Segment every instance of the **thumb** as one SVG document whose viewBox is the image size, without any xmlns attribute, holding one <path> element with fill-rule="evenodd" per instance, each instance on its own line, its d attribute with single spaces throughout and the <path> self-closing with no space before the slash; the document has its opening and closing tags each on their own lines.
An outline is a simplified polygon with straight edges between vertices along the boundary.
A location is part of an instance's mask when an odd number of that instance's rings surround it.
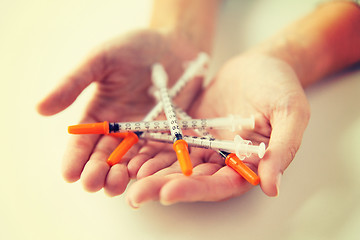
<svg viewBox="0 0 360 240">
<path fill-rule="evenodd" d="M 96 81 L 100 79 L 102 72 L 98 69 L 102 69 L 102 63 L 101 59 L 98 55 L 88 59 L 84 62 L 70 74 L 51 92 L 42 100 L 38 103 L 37 107 L 37 111 L 41 114 L 47 116 L 53 115 L 65 109 L 72 104 L 84 89 L 92 82 Z"/>
<path fill-rule="evenodd" d="M 292 161 L 294 159 L 295 155 L 301 144 L 303 134 L 306 128 L 310 115 L 309 105 L 305 104 L 304 105 L 291 112 L 276 112 L 273 117 L 273 121 L 271 121 L 272 129 L 268 148 L 264 157 L 259 164 L 258 172 L 261 180 L 261 187 L 264 193 L 270 196 L 278 196 L 280 184 L 282 174 Z"/>
</svg>

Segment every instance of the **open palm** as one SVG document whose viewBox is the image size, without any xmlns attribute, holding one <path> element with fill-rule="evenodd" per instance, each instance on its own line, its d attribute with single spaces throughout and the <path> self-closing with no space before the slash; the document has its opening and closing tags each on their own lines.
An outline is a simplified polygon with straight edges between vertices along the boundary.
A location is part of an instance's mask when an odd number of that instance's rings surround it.
<svg viewBox="0 0 360 240">
<path fill-rule="evenodd" d="M 92 53 L 83 64 L 65 79 L 63 83 L 45 98 L 38 106 L 38 111 L 44 115 L 53 115 L 67 108 L 88 85 L 94 82 L 98 85 L 93 97 L 85 110 L 81 123 L 105 121 L 118 121 L 141 120 L 155 103 L 154 99 L 147 93 L 151 84 L 150 76 L 152 63 L 159 62 L 164 65 L 169 75 L 169 86 L 173 84 L 184 71 L 184 63 L 195 58 L 199 52 L 185 40 L 171 34 L 166 34 L 153 30 L 144 30 L 128 34 L 103 45 Z M 63 160 L 63 177 L 71 183 L 81 178 L 84 188 L 89 191 L 97 191 L 103 188 L 110 195 L 118 195 L 124 191 L 129 181 L 129 176 L 127 168 L 127 164 L 133 154 L 141 148 L 142 144 L 135 146 L 124 158 L 121 164 L 117 164 L 110 168 L 106 162 L 107 158 L 119 143 L 119 139 L 110 136 L 88 135 L 79 135 L 71 138 Z M 188 88 L 188 94 L 181 96 L 177 101 L 181 103 L 181 107 L 186 107 L 192 100 L 192 92 L 196 92 L 200 85 L 201 81 L 193 81 Z M 146 149 L 159 150 L 162 149 L 150 146 L 139 151 L 146 155 Z"/>
<path fill-rule="evenodd" d="M 255 131 L 244 131 L 237 133 L 255 143 L 264 142 L 270 145 L 263 161 L 253 156 L 245 161 L 254 171 L 258 170 L 263 191 L 270 196 L 277 195 L 279 178 L 293 158 L 300 144 L 303 132 L 306 126 L 309 114 L 307 102 L 301 86 L 291 68 L 283 62 L 267 57 L 250 54 L 235 58 L 226 63 L 212 83 L 193 100 L 194 95 L 200 90 L 200 81 L 192 81 L 175 101 L 186 110 L 191 104 L 190 115 L 195 118 L 223 117 L 232 114 L 244 116 L 256 115 Z M 194 167 L 192 177 L 183 176 L 171 145 L 142 141 L 133 147 L 120 164 L 111 167 L 106 163 L 106 159 L 118 144 L 120 140 L 110 136 L 82 135 L 72 137 L 63 159 L 63 174 L 66 181 L 73 182 L 81 178 L 84 188 L 90 191 L 97 191 L 103 188 L 111 196 L 120 195 L 125 189 L 131 177 L 139 180 L 132 184 L 128 192 L 128 201 L 133 207 L 150 200 L 158 200 L 165 204 L 183 201 L 218 201 L 242 194 L 250 189 L 251 185 L 235 172 L 224 164 L 224 160 L 215 151 L 192 148 L 190 156 Z M 151 85 L 150 76 L 151 65 L 156 62 L 163 63 L 169 75 L 170 85 L 176 81 L 183 72 L 183 63 L 196 57 L 198 51 L 184 40 L 151 30 L 147 30 L 133 33 L 110 42 L 97 50 L 54 91 L 39 104 L 39 112 L 45 115 L 51 115 L 63 110 L 73 102 L 83 89 L 93 82 L 97 83 L 96 93 L 86 109 L 81 123 L 105 121 L 118 121 L 141 120 L 155 103 L 147 91 Z M 217 137 L 224 139 L 232 139 L 234 133 L 223 131 L 212 133 Z"/>
<path fill-rule="evenodd" d="M 291 68 L 284 62 L 267 56 L 252 54 L 247 54 L 227 61 L 214 80 L 200 95 L 193 104 L 189 112 L 194 118 L 207 117 L 221 117 L 231 114 L 238 114 L 244 116 L 254 115 L 256 119 L 255 129 L 251 131 L 245 129 L 238 133 L 244 138 L 252 140 L 256 144 L 264 141 L 268 146 L 267 152 L 263 160 L 254 156 L 244 160 L 254 171 L 258 170 L 263 191 L 270 196 L 278 195 L 280 177 L 292 160 L 301 143 L 302 135 L 309 119 L 309 107 L 301 85 Z M 146 163 L 139 165 L 138 176 L 139 180 L 130 187 L 128 194 L 128 202 L 135 207 L 149 200 L 159 200 L 165 204 L 190 201 L 218 201 L 242 194 L 250 189 L 251 185 L 233 170 L 224 165 L 224 161 L 215 151 L 192 148 L 191 156 L 194 166 L 193 176 L 189 177 L 182 176 L 174 154 L 169 147 L 166 152 L 161 152 L 153 155 Z M 221 139 L 231 139 L 235 133 L 224 131 L 218 131 L 212 133 Z"/>
</svg>

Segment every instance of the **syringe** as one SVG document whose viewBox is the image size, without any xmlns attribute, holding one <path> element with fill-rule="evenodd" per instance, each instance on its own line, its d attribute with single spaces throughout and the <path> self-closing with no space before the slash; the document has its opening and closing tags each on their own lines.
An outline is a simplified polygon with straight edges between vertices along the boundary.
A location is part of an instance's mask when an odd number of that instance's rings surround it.
<svg viewBox="0 0 360 240">
<path fill-rule="evenodd" d="M 240 174 L 245 179 L 250 183 L 253 185 L 258 185 L 260 181 L 259 177 L 246 165 L 238 158 L 236 154 L 221 150 L 217 150 L 220 156 L 224 158 L 225 160 L 226 165 L 228 166 Z M 150 140 L 153 140 L 163 142 L 172 143 L 171 136 L 172 135 L 166 134 L 171 137 L 161 136 L 159 140 L 156 136 L 153 135 L 165 135 L 165 134 L 157 133 L 143 133 L 142 138 Z M 132 132 L 122 132 L 120 133 L 111 133 L 112 136 L 121 138 L 125 139 L 122 141 L 124 141 L 129 138 L 128 134 L 129 135 L 137 135 Z M 205 141 L 210 141 L 213 140 L 205 137 L 203 137 L 201 138 Z M 131 141 L 132 140 L 131 136 L 129 140 L 125 142 Z M 188 145 L 193 146 L 190 142 L 190 140 Z M 200 147 L 195 145 L 194 145 L 194 147 Z M 190 137 L 188 136 L 183 136 L 186 137 Z"/>
<path fill-rule="evenodd" d="M 239 135 L 235 135 L 234 141 L 222 140 L 216 140 L 215 138 L 191 136 L 183 135 L 183 139 L 187 142 L 189 146 L 201 148 L 217 150 L 231 152 L 235 152 L 239 159 L 243 160 L 247 157 L 249 157 L 253 154 L 257 154 L 259 158 L 263 158 L 265 151 L 265 144 L 261 142 L 258 146 L 252 145 L 252 141 L 242 139 Z M 171 134 L 167 133 L 151 132 L 144 132 L 141 137 L 141 138 L 163 142 L 170 143 L 172 142 L 172 138 Z"/>
<path fill-rule="evenodd" d="M 69 125 L 68 132 L 72 134 L 106 134 L 118 132 L 137 131 L 135 132 L 152 131 L 164 131 L 169 130 L 169 122 L 166 120 L 163 121 L 159 120 L 157 121 L 126 122 L 120 122 L 110 123 L 106 121 L 105 122 L 85 124 L 81 124 L 70 126 Z M 178 120 L 178 124 L 180 128 L 184 130 L 191 129 L 202 129 L 206 128 L 213 129 L 228 129 L 234 131 L 242 129 L 243 127 L 248 128 L 253 128 L 254 124 L 254 118 L 243 118 L 235 116 L 231 116 L 226 118 L 200 119 L 182 120 Z"/>
<path fill-rule="evenodd" d="M 170 90 L 169 93 L 171 97 L 175 97 L 187 83 L 197 75 L 203 74 L 205 67 L 209 60 L 208 54 L 204 53 L 199 53 L 196 59 L 190 62 L 187 68 L 183 74 L 174 85 Z M 130 148 L 138 142 L 138 135 L 141 135 L 142 132 L 136 132 L 136 134 L 132 132 L 126 133 L 113 133 L 109 135 L 114 135 L 123 138 L 122 142 L 118 146 L 112 153 L 108 158 L 107 163 L 112 166 L 120 162 L 123 156 L 127 153 Z M 142 121 L 149 121 L 153 120 L 161 113 L 163 108 L 161 102 L 158 102 L 155 106 L 145 117 Z M 99 126 L 99 131 L 104 132 L 104 129 L 101 129 L 101 126 Z"/>
<path fill-rule="evenodd" d="M 175 151 L 182 171 L 185 176 L 190 176 L 192 173 L 192 164 L 190 158 L 188 149 L 188 145 L 184 139 L 183 141 L 183 136 L 182 131 L 178 124 L 176 113 L 173 107 L 172 102 L 167 89 L 167 85 L 168 77 L 162 65 L 157 63 L 152 66 L 152 80 L 154 85 L 159 91 L 161 100 L 163 104 L 164 112 L 170 127 L 170 131 L 172 138 L 173 143 L 173 147 Z"/>
<path fill-rule="evenodd" d="M 254 172 L 245 164 L 240 160 L 236 154 L 230 152 L 217 150 L 217 151 L 221 157 L 222 156 L 225 160 L 225 164 L 240 174 L 245 179 L 250 183 L 253 185 L 257 185 L 260 183 L 260 179 L 255 172 Z M 176 107 L 177 114 L 178 114 L 180 118 L 185 119 L 191 119 L 191 117 L 185 112 L 180 108 Z M 198 130 L 200 129 L 195 129 L 194 131 L 198 133 L 200 135 L 205 136 L 209 138 L 213 138 L 213 136 L 204 129 Z M 254 124 L 253 123 L 252 128 L 254 128 Z"/>
<path fill-rule="evenodd" d="M 235 138 L 235 141 L 228 141 L 216 140 L 212 138 L 202 137 L 183 136 L 183 139 L 187 142 L 189 146 L 210 149 L 216 150 L 225 160 L 226 165 L 227 165 L 236 171 L 250 183 L 253 185 L 258 185 L 260 181 L 259 177 L 246 165 L 242 161 L 245 157 L 251 155 L 251 153 L 256 153 L 261 159 L 264 155 L 265 151 L 265 146 L 263 142 L 258 146 L 254 146 L 250 144 L 250 141 L 242 140 L 238 134 Z M 145 132 L 141 137 L 145 139 L 158 141 L 167 143 L 171 142 L 171 136 L 167 133 L 155 133 Z M 237 152 L 235 154 L 230 152 Z"/>
<path fill-rule="evenodd" d="M 188 67 L 183 74 L 174 85 L 170 90 L 169 93 L 171 97 L 175 97 L 186 84 L 194 77 L 204 71 L 204 67 L 209 60 L 208 54 L 204 53 L 199 53 L 196 59 L 190 62 Z M 107 163 L 112 166 L 120 162 L 122 158 L 126 153 L 133 145 L 137 143 L 139 134 L 140 136 L 142 132 L 137 132 L 137 134 L 133 133 L 129 135 L 129 140 L 125 138 L 118 146 L 108 158 Z M 142 121 L 150 121 L 155 119 L 162 111 L 163 107 L 160 100 L 155 106 L 145 117 Z"/>
<path fill-rule="evenodd" d="M 193 129 L 202 129 L 206 128 L 213 129 L 227 129 L 233 131 L 238 131 L 242 129 L 254 129 L 255 125 L 255 119 L 253 115 L 247 118 L 242 117 L 234 115 L 229 115 L 229 117 L 219 118 L 200 119 L 203 121 L 206 120 L 206 122 L 201 124 L 206 125 L 204 128 L 198 127 L 193 127 Z M 173 107 L 174 107 L 176 112 L 180 119 L 179 122 L 185 121 L 191 122 L 197 119 L 193 119 L 185 112 L 179 107 L 174 104 L 173 103 Z M 201 135 L 208 134 L 210 134 L 204 131 L 202 131 L 197 133 Z"/>
<path fill-rule="evenodd" d="M 169 97 L 174 98 L 188 82 L 200 73 L 204 72 L 205 66 L 208 62 L 209 61 L 209 57 L 206 53 L 202 52 L 200 52 L 194 61 L 190 62 L 188 67 L 183 74 L 169 91 Z M 143 120 L 144 121 L 151 121 L 153 120 L 161 113 L 163 109 L 163 105 L 161 101 L 159 101 L 153 109 L 147 114 Z"/>
</svg>

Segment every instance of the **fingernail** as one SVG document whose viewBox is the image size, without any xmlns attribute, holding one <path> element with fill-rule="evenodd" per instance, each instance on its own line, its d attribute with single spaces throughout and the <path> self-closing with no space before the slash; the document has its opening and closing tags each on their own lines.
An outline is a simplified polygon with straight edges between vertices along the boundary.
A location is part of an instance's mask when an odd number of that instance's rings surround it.
<svg viewBox="0 0 360 240">
<path fill-rule="evenodd" d="M 281 181 L 282 175 L 283 174 L 279 173 L 276 178 L 276 184 L 277 192 L 276 197 L 279 196 L 279 193 L 280 189 L 279 191 Z"/>
<path fill-rule="evenodd" d="M 169 206 L 175 203 L 172 202 L 161 200 L 160 203 L 165 206 Z"/>
<path fill-rule="evenodd" d="M 140 207 L 141 205 L 141 204 L 136 202 L 130 201 L 129 200 L 129 204 L 132 208 L 136 209 Z"/>
</svg>

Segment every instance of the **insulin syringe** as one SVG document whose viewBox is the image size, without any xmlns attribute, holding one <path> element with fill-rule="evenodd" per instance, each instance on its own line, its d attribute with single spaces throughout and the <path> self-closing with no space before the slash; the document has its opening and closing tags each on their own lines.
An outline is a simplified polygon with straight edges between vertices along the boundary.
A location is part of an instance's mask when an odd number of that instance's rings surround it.
<svg viewBox="0 0 360 240">
<path fill-rule="evenodd" d="M 77 125 L 69 126 L 69 133 L 74 134 L 106 134 L 120 132 L 126 132 L 131 131 L 135 132 L 156 131 L 165 131 L 169 130 L 170 126 L 168 120 L 158 120 L 156 121 L 125 122 L 120 122 L 110 123 L 106 121 L 98 123 L 82 124 Z M 235 116 L 231 116 L 226 118 L 200 119 L 178 120 L 178 125 L 181 129 L 185 130 L 190 129 L 202 129 L 206 128 L 211 129 L 228 129 L 233 131 L 237 131 L 243 128 L 248 128 L 252 129 L 254 126 L 254 118 L 243 118 Z"/>
<path fill-rule="evenodd" d="M 170 97 L 175 97 L 181 90 L 191 79 L 197 75 L 203 74 L 205 67 L 209 60 L 208 54 L 204 53 L 199 53 L 196 59 L 190 62 L 186 70 L 170 90 L 169 93 Z M 143 133 L 140 131 L 135 133 L 134 132 L 120 133 L 112 133 L 112 135 L 124 135 L 122 142 L 118 146 L 111 154 L 108 158 L 107 163 L 112 166 L 120 162 L 122 158 L 129 150 L 132 146 L 138 142 L 138 137 Z M 142 121 L 151 121 L 155 119 L 163 110 L 163 106 L 160 100 L 145 117 Z"/>
<path fill-rule="evenodd" d="M 209 61 L 209 57 L 206 53 L 202 52 L 200 52 L 194 61 L 190 62 L 188 67 L 183 74 L 169 91 L 170 98 L 174 98 L 187 83 L 196 76 L 199 75 L 204 72 L 205 66 L 208 62 Z M 163 109 L 163 105 L 161 101 L 159 101 L 153 109 L 147 114 L 143 120 L 144 121 L 151 121 L 155 119 L 161 113 Z"/>
<path fill-rule="evenodd" d="M 161 64 L 154 64 L 152 68 L 152 79 L 154 86 L 158 89 L 163 107 L 165 115 L 169 124 L 171 136 L 173 144 L 173 147 L 177 156 L 180 166 L 181 170 L 185 176 L 190 176 L 192 173 L 192 164 L 190 158 L 188 149 L 188 145 L 183 138 L 182 131 L 178 124 L 177 116 L 170 97 L 167 88 L 167 84 L 168 78 L 167 74 L 165 70 Z"/>
<path fill-rule="evenodd" d="M 253 185 L 257 185 L 260 183 L 260 179 L 256 173 L 249 168 L 246 164 L 242 162 L 236 154 L 231 151 L 217 150 L 216 150 L 219 154 L 220 156 L 224 158 L 225 162 L 225 164 L 241 175 L 246 180 Z M 185 112 L 180 108 L 175 106 L 178 116 L 182 119 L 191 119 L 191 117 Z M 200 135 L 205 136 L 208 138 L 214 138 L 211 134 L 204 129 L 195 129 L 194 131 Z M 247 141 L 245 140 L 244 144 L 251 144 L 251 141 Z M 252 130 L 255 126 L 255 122 L 252 123 Z M 264 151 L 263 150 L 260 152 L 260 156 L 262 156 Z M 242 159 L 244 155 L 240 156 Z M 245 153 L 246 157 L 247 156 L 249 155 Z M 252 117 L 253 121 L 254 121 L 254 117 Z M 258 155 L 259 157 L 259 153 L 258 151 Z"/>
<path fill-rule="evenodd" d="M 199 53 L 196 59 L 190 62 L 187 67 L 183 74 L 169 91 L 170 97 L 175 97 L 188 82 L 196 76 L 203 74 L 205 67 L 209 60 L 208 54 L 204 53 Z M 109 133 L 112 135 L 117 136 L 123 138 L 122 142 L 118 146 L 111 154 L 108 158 L 107 163 L 112 166 L 120 162 L 122 158 L 131 147 L 138 142 L 138 135 L 142 135 L 142 130 L 135 133 L 134 132 L 116 133 Z M 85 134 L 89 133 L 96 134 L 106 134 L 109 128 L 108 124 L 100 123 L 89 123 L 91 124 L 76 125 L 80 127 L 70 126 L 68 129 L 69 133 Z M 163 107 L 161 100 L 152 109 L 145 117 L 142 121 L 151 121 L 155 119 L 162 111 Z"/>
<path fill-rule="evenodd" d="M 261 142 L 258 146 L 254 145 L 253 146 L 251 141 L 242 139 L 239 135 L 235 135 L 234 141 L 224 140 L 217 140 L 213 138 L 203 137 L 190 136 L 184 135 L 183 138 L 188 144 L 190 146 L 194 147 L 210 149 L 231 152 L 235 152 L 239 159 L 243 160 L 247 157 L 249 157 L 253 154 L 257 154 L 258 157 L 261 158 L 265 155 L 265 144 Z M 141 138 L 163 142 L 167 142 L 168 143 L 172 142 L 172 136 L 167 133 L 160 133 L 156 132 L 150 133 L 151 132 L 146 132 L 142 134 Z"/>
</svg>

